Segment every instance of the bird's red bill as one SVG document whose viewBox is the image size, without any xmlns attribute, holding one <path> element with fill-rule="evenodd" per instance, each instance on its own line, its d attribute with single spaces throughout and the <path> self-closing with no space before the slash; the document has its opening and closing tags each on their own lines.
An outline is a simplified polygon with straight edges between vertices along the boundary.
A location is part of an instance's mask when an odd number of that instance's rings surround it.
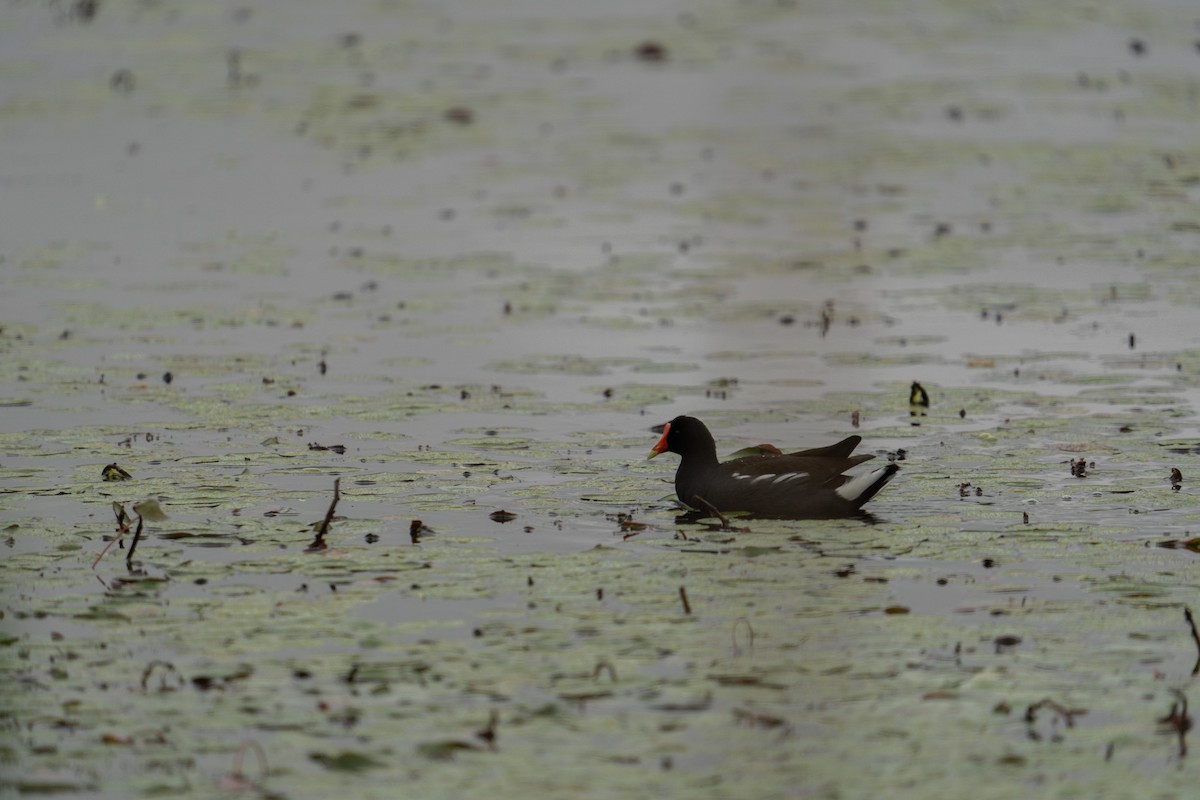
<svg viewBox="0 0 1200 800">
<path fill-rule="evenodd" d="M 670 430 L 670 423 L 666 423 L 661 437 L 657 443 L 652 448 L 647 456 L 647 460 L 651 459 L 667 450 L 668 446 L 668 437 Z"/>
</svg>

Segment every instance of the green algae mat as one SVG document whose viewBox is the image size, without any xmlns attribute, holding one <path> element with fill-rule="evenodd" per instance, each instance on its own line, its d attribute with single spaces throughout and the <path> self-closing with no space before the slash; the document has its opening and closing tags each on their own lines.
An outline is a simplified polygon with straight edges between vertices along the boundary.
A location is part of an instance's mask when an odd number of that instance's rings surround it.
<svg viewBox="0 0 1200 800">
<path fill-rule="evenodd" d="M 1200 782 L 1193 728 L 1200 656 L 1200 424 L 1200 256 L 1197 14 L 1173 2 L 848 4 L 812 2 L 206 4 L 109 0 L 7 4 L 0 17 L 0 720 L 0 795 L 87 798 L 214 797 L 1181 798 Z M 679 520 L 673 499 L 673 455 L 646 462 L 655 426 L 683 412 L 707 421 L 724 455 L 764 442 L 800 449 L 860 433 L 864 451 L 902 467 L 863 520 Z M 930 404 L 909 404 L 918 381 Z"/>
</svg>

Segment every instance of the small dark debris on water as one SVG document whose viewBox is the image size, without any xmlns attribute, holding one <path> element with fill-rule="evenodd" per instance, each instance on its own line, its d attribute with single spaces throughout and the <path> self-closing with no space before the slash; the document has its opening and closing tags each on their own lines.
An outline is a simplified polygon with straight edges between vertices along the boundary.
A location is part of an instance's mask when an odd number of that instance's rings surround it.
<svg viewBox="0 0 1200 800">
<path fill-rule="evenodd" d="M 1135 334 L 1131 333 L 1128 338 L 1128 345 L 1131 350 L 1135 349 L 1136 341 Z"/>
<path fill-rule="evenodd" d="M 318 443 L 313 442 L 308 444 L 308 449 L 311 451 L 330 451 L 340 455 L 346 453 L 346 447 L 342 445 L 325 446 Z"/>
<path fill-rule="evenodd" d="M 1179 491 L 1183 480 L 1182 472 L 1177 468 L 1172 468 L 1171 471 L 1169 481 L 1171 484 L 1172 491 Z"/>
<path fill-rule="evenodd" d="M 752 728 L 774 729 L 781 728 L 790 732 L 792 728 L 784 718 L 759 712 L 753 712 L 734 708 L 733 712 L 736 722 Z"/>
<path fill-rule="evenodd" d="M 318 368 L 319 374 L 323 376 L 326 375 L 328 367 L 327 362 L 322 358 L 318 363 Z"/>
<path fill-rule="evenodd" d="M 1024 719 L 1027 725 L 1027 734 L 1030 739 L 1036 741 L 1042 740 L 1043 736 L 1035 727 L 1039 713 L 1043 708 L 1052 711 L 1050 741 L 1060 741 L 1062 737 L 1056 730 L 1057 726 L 1060 721 L 1068 728 L 1072 728 L 1076 717 L 1087 714 L 1087 710 L 1078 708 L 1068 708 L 1051 699 L 1047 698 L 1027 707 L 1024 715 Z"/>
<path fill-rule="evenodd" d="M 517 518 L 517 514 L 516 514 L 503 509 L 492 512 L 488 517 L 495 522 L 503 524 L 514 520 Z"/>
<path fill-rule="evenodd" d="M 641 61 L 651 63 L 660 63 L 665 62 L 668 58 L 668 50 L 666 46 L 659 42 L 655 41 L 644 41 L 636 46 L 633 51 L 636 58 Z"/>
<path fill-rule="evenodd" d="M 161 660 L 151 660 L 143 671 L 140 682 L 140 687 L 143 692 L 147 691 L 150 679 L 156 671 L 160 672 L 159 686 L 158 691 L 163 692 L 171 691 L 175 688 L 183 687 L 183 678 L 176 668 L 173 663 Z M 167 680 L 169 676 L 174 676 L 174 687 L 168 684 Z"/>
<path fill-rule="evenodd" d="M 647 523 L 634 520 L 631 515 L 622 513 L 617 515 L 616 520 L 621 531 L 635 531 L 639 532 L 647 528 Z"/>
<path fill-rule="evenodd" d="M 495 750 L 497 735 L 497 729 L 499 718 L 498 712 L 492 708 L 487 724 L 481 729 L 476 732 L 476 737 L 484 741 L 490 750 Z"/>
<path fill-rule="evenodd" d="M 413 519 L 410 524 L 410 537 L 413 544 L 419 544 L 422 537 L 429 535 L 433 535 L 434 531 L 419 519 Z"/>
<path fill-rule="evenodd" d="M 475 118 L 474 112 L 470 108 L 459 106 L 446 109 L 443 113 L 443 118 L 447 121 L 456 124 L 465 126 L 471 124 Z"/>
<path fill-rule="evenodd" d="M 114 462 L 104 467 L 102 471 L 102 479 L 105 481 L 124 481 L 131 480 L 133 476 Z"/>
<path fill-rule="evenodd" d="M 1028 512 L 1023 512 L 1023 524 L 1029 524 L 1030 520 L 1030 518 Z"/>
<path fill-rule="evenodd" d="M 168 371 L 163 374 L 162 379 L 165 384 L 170 385 L 173 381 L 174 377 L 172 372 Z"/>
<path fill-rule="evenodd" d="M 128 93 L 133 91 L 136 85 L 136 81 L 133 73 L 127 69 L 118 69 L 110 78 L 110 86 L 113 90 Z"/>
<path fill-rule="evenodd" d="M 258 83 L 260 78 L 257 74 L 245 72 L 242 68 L 242 52 L 234 47 L 227 52 L 226 57 L 227 87 L 232 90 L 244 87 L 255 87 Z"/>
<path fill-rule="evenodd" d="M 1023 638 L 1013 635 L 1003 635 L 994 638 L 995 652 L 998 654 L 1005 652 L 1021 644 Z"/>
<path fill-rule="evenodd" d="M 1141 39 L 1136 37 L 1129 40 L 1128 46 L 1131 54 L 1137 57 L 1141 57 L 1145 55 L 1147 51 L 1146 43 Z"/>
<path fill-rule="evenodd" d="M 70 18 L 85 23 L 91 22 L 95 17 L 98 12 L 100 5 L 99 0 L 76 0 L 70 7 L 69 14 Z"/>
<path fill-rule="evenodd" d="M 1087 478 L 1088 469 L 1095 469 L 1095 462 L 1088 463 L 1085 458 L 1081 457 L 1077 460 L 1071 459 L 1069 463 L 1072 476 L 1079 478 Z"/>
</svg>

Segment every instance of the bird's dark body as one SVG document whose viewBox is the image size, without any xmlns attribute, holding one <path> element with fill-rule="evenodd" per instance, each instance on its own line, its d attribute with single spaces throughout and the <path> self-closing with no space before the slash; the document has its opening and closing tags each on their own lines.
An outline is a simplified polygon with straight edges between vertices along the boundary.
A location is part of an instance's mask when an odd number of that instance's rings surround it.
<svg viewBox="0 0 1200 800">
<path fill-rule="evenodd" d="M 874 457 L 869 454 L 852 455 L 862 438 L 856 435 L 832 445 L 784 454 L 753 455 L 721 463 L 717 459 L 715 442 L 704 424 L 692 417 L 678 417 L 669 424 L 655 452 L 673 451 L 682 457 L 675 479 L 676 493 L 682 503 L 692 509 L 726 512 L 748 512 L 758 516 L 792 518 L 838 518 L 860 514 L 862 506 L 886 484 L 898 468 L 893 463 L 877 471 L 878 479 L 864 481 L 861 490 L 839 493 L 838 489 L 854 479 L 843 472 Z"/>
</svg>

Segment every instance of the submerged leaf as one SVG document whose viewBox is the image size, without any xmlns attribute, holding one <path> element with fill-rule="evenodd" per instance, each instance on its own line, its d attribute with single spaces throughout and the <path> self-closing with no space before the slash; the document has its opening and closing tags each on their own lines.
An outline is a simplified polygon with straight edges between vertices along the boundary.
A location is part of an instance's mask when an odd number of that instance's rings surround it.
<svg viewBox="0 0 1200 800">
<path fill-rule="evenodd" d="M 344 751 L 335 755 L 318 752 L 310 753 L 308 757 L 331 771 L 344 772 L 359 772 L 374 768 L 386 766 L 385 763 L 360 753 L 348 751 Z"/>
<path fill-rule="evenodd" d="M 417 746 L 417 752 L 424 757 L 436 760 L 453 760 L 458 753 L 465 751 L 483 751 L 481 747 L 470 742 L 462 740 L 444 740 L 422 743 Z"/>
<path fill-rule="evenodd" d="M 162 521 L 169 519 L 168 515 L 163 511 L 157 500 L 151 499 L 146 499 L 133 504 L 133 510 L 145 520 L 153 522 Z"/>
</svg>

